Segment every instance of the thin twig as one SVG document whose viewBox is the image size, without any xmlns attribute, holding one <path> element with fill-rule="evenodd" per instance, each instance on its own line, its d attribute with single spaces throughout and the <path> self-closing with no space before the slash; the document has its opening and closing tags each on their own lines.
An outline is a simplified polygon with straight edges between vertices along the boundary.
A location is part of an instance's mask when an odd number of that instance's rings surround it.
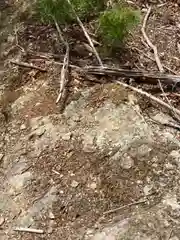
<svg viewBox="0 0 180 240">
<path fill-rule="evenodd" d="M 180 126 L 175 123 L 171 122 L 163 123 L 157 120 L 152 118 L 153 117 L 148 116 L 151 121 L 156 124 L 161 125 L 165 127 L 167 127 L 180 131 Z"/>
<path fill-rule="evenodd" d="M 147 22 L 148 19 L 151 12 L 151 9 L 153 8 L 149 7 L 147 12 L 144 18 L 143 24 L 141 29 L 143 36 L 147 43 L 152 49 L 153 50 L 156 63 L 160 72 L 163 72 L 164 70 L 162 66 L 161 62 L 158 55 L 157 47 L 154 45 L 153 44 L 148 37 L 145 30 Z"/>
<path fill-rule="evenodd" d="M 26 228 L 20 227 L 18 227 L 14 229 L 14 231 L 23 232 L 35 233 L 39 234 L 43 234 L 44 232 L 44 231 L 40 229 Z"/>
<path fill-rule="evenodd" d="M 84 33 L 84 34 L 88 41 L 98 61 L 101 66 L 103 67 L 103 64 L 101 59 L 95 47 L 94 46 L 93 42 L 90 37 L 82 22 L 78 16 L 73 6 L 70 1 L 71 0 L 66 0 L 69 4 L 77 20 L 77 21 L 82 29 Z"/>
<path fill-rule="evenodd" d="M 132 48 L 137 51 L 149 59 L 155 62 L 156 60 L 147 54 L 145 53 L 141 50 L 135 47 Z M 162 66 L 170 72 L 176 75 L 177 73 L 173 70 L 167 66 L 165 65 Z"/>
<path fill-rule="evenodd" d="M 171 106 L 167 103 L 166 103 L 162 100 L 146 92 L 141 89 L 136 88 L 125 83 L 121 82 L 120 82 L 116 80 L 115 82 L 118 84 L 130 89 L 144 96 L 145 96 L 150 99 L 162 106 L 171 111 L 173 110 L 174 112 L 180 116 L 180 110 L 177 109 Z"/>
<path fill-rule="evenodd" d="M 59 175 L 61 174 L 57 171 L 53 169 L 52 172 L 58 175 Z"/>
<path fill-rule="evenodd" d="M 11 60 L 10 63 L 17 65 L 22 67 L 35 69 L 40 71 L 43 72 L 47 72 L 47 69 L 42 68 L 28 63 L 17 61 Z"/>
<path fill-rule="evenodd" d="M 24 48 L 23 47 L 19 45 L 18 36 L 18 31 L 16 27 L 15 28 L 15 36 L 16 46 L 23 52 L 21 53 L 25 53 L 26 52 Z"/>
<path fill-rule="evenodd" d="M 68 76 L 69 60 L 69 47 L 67 44 L 66 49 L 66 53 L 64 59 L 63 65 L 61 71 L 60 89 L 59 94 L 57 98 L 56 103 L 58 103 L 61 99 L 63 95 L 65 88 L 66 84 L 67 85 L 68 80 Z"/>
<path fill-rule="evenodd" d="M 76 65 L 69 64 L 69 67 L 72 68 L 76 69 L 80 71 L 84 71 L 82 70 L 84 69 Z M 63 66 L 63 63 L 55 61 L 47 61 L 49 62 L 56 65 Z"/>
<path fill-rule="evenodd" d="M 123 209 L 129 207 L 143 203 L 147 202 L 145 201 L 147 200 L 140 200 L 142 201 L 138 201 L 125 205 L 122 206 L 114 209 L 112 209 L 103 213 L 103 215 L 105 215 L 113 213 Z"/>
<path fill-rule="evenodd" d="M 173 229 L 171 229 L 167 237 L 167 240 L 169 240 L 170 239 L 172 235 Z"/>
<path fill-rule="evenodd" d="M 34 59 L 47 59 L 45 60 L 54 59 L 60 59 L 60 60 L 62 59 L 62 55 L 45 52 L 29 51 L 27 53 L 29 58 Z"/>
<path fill-rule="evenodd" d="M 143 36 L 145 39 L 147 43 L 152 49 L 154 53 L 154 57 L 159 70 L 161 73 L 165 71 L 164 70 L 158 55 L 157 47 L 151 42 L 147 35 L 145 30 L 147 22 L 148 19 L 151 12 L 151 7 L 149 7 L 149 8 L 146 15 L 145 16 L 143 23 L 142 29 L 141 29 Z M 165 98 L 167 102 L 172 109 L 173 109 L 173 107 L 170 101 L 166 95 L 165 94 Z M 163 94 L 165 93 L 161 83 L 159 79 L 158 82 L 158 83 L 161 90 Z M 172 110 L 174 113 L 176 115 L 174 111 Z M 176 116 L 175 116 L 176 118 L 178 117 Z"/>
<path fill-rule="evenodd" d="M 68 73 L 69 65 L 69 46 L 67 42 L 64 38 L 61 30 L 55 18 L 53 18 L 55 23 L 56 28 L 58 32 L 60 40 L 63 42 L 66 48 L 66 52 L 64 58 L 63 65 L 61 69 L 60 87 L 59 94 L 57 98 L 56 103 L 58 103 L 61 99 L 65 90 L 65 88 L 68 82 L 68 78 L 69 72 Z"/>
<path fill-rule="evenodd" d="M 63 35 L 63 34 L 54 16 L 53 18 L 58 34 L 60 39 L 63 43 L 65 46 L 67 43 L 64 38 Z"/>
</svg>

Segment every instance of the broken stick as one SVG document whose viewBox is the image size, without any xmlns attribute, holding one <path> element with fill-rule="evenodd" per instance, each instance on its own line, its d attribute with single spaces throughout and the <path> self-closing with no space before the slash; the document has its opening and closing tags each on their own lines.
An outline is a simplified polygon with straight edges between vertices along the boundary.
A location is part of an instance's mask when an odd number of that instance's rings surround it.
<svg viewBox="0 0 180 240">
<path fill-rule="evenodd" d="M 76 13 L 76 12 L 73 6 L 70 1 L 71 0 L 66 0 L 70 6 L 76 18 L 78 23 L 79 23 L 79 25 L 83 31 L 85 36 L 87 39 L 97 59 L 101 67 L 103 67 L 103 64 L 101 59 L 95 47 L 94 46 L 93 42 L 90 37 L 84 26 L 82 22 Z"/>
<path fill-rule="evenodd" d="M 144 19 L 143 24 L 141 30 L 142 33 L 144 38 L 151 49 L 153 50 L 156 63 L 160 72 L 163 72 L 164 70 L 159 57 L 158 54 L 157 48 L 150 40 L 147 35 L 145 30 L 147 22 L 148 19 L 151 12 L 151 7 L 149 7 Z"/>
<path fill-rule="evenodd" d="M 120 85 L 124 86 L 125 88 L 129 88 L 129 89 L 134 91 L 152 100 L 162 106 L 169 110 L 174 112 L 175 113 L 180 117 L 180 110 L 179 110 L 176 108 L 175 108 L 162 100 L 146 92 L 141 89 L 139 89 L 135 87 L 134 87 L 122 82 L 120 82 L 116 80 L 115 82 Z"/>
<path fill-rule="evenodd" d="M 104 75 L 117 76 L 121 77 L 138 79 L 143 82 L 147 84 L 158 84 L 158 80 L 160 80 L 162 84 L 179 86 L 177 85 L 180 84 L 180 75 L 174 75 L 161 73 L 153 72 L 149 73 L 149 72 L 133 70 L 118 68 L 106 67 L 102 68 L 97 66 L 89 66 L 82 69 L 89 74 L 100 75 Z"/>
<path fill-rule="evenodd" d="M 43 72 L 47 72 L 47 70 L 43 68 L 36 66 L 35 65 L 23 62 L 22 62 L 11 60 L 10 63 L 17 65 L 22 67 L 35 69 L 40 71 Z"/>
<path fill-rule="evenodd" d="M 160 59 L 158 55 L 157 47 L 152 43 L 146 33 L 145 29 L 147 22 L 148 19 L 151 12 L 151 8 L 150 6 L 145 17 L 143 23 L 142 29 L 141 29 L 143 36 L 145 39 L 148 45 L 150 46 L 154 53 L 154 57 L 157 65 L 160 72 L 163 73 L 164 71 L 163 67 L 161 63 Z M 165 93 L 163 87 L 160 80 L 158 78 L 158 83 L 161 90 L 164 95 Z M 165 94 L 165 98 L 167 102 L 172 108 L 173 110 L 173 107 L 170 101 L 166 95 Z M 176 116 L 175 116 L 176 118 L 178 117 Z"/>
<path fill-rule="evenodd" d="M 54 19 L 55 25 L 59 35 L 60 40 L 62 41 L 66 48 L 66 52 L 64 58 L 63 64 L 61 70 L 60 84 L 60 88 L 58 96 L 56 102 L 57 104 L 60 101 L 65 91 L 65 88 L 68 82 L 68 78 L 69 72 L 68 70 L 69 66 L 69 46 L 68 42 L 64 40 L 63 34 L 55 18 Z"/>
<path fill-rule="evenodd" d="M 40 229 L 26 228 L 20 227 L 18 227 L 14 229 L 14 231 L 21 232 L 27 232 L 32 233 L 43 234 L 44 232 L 44 231 Z"/>
<path fill-rule="evenodd" d="M 125 205 L 122 206 L 114 209 L 109 210 L 103 213 L 103 215 L 105 215 L 119 211 L 128 207 L 129 207 L 143 203 L 148 202 L 145 200 L 140 200 L 142 201 L 138 201 Z"/>
</svg>

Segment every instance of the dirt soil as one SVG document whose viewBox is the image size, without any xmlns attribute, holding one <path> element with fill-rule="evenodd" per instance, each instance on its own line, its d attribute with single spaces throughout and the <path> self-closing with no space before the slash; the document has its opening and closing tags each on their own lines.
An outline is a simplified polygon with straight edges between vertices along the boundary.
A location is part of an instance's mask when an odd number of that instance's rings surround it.
<svg viewBox="0 0 180 240">
<path fill-rule="evenodd" d="M 168 112 L 147 99 L 114 83 L 108 83 L 109 79 L 99 78 L 84 75 L 72 70 L 65 103 L 55 103 L 58 94 L 61 68 L 54 60 L 63 62 L 64 48 L 59 44 L 56 29 L 52 26 L 39 23 L 31 18 L 30 10 L 32 5 L 27 5 L 26 1 L 11 1 L 8 7 L 4 1 L 0 1 L 0 57 L 0 211 L 0 239 L 5 240 L 59 239 L 100 240 L 174 240 L 180 239 L 179 219 L 180 215 L 180 131 L 154 123 L 152 119 L 165 123 L 171 119 Z M 148 37 L 157 45 L 159 55 L 163 64 L 178 74 L 179 68 L 179 42 L 180 20 L 179 15 L 180 7 L 176 1 L 155 1 L 147 26 Z M 139 29 L 128 43 L 127 49 L 112 58 L 102 58 L 104 63 L 119 66 L 126 66 L 144 70 L 157 70 L 155 62 L 149 59 L 144 54 L 153 58 L 153 54 L 148 47 L 144 45 L 142 35 Z M 65 33 L 71 40 L 71 63 L 80 66 L 97 64 L 95 59 L 85 46 L 86 40 L 77 26 L 72 26 Z M 11 60 L 25 61 L 49 70 L 45 73 L 11 64 Z M 179 109 L 179 93 L 165 88 L 168 98 Z M 138 6 L 142 12 L 142 16 L 147 12 L 147 4 L 141 1 L 131 1 L 130 4 Z M 41 229 L 41 233 L 30 233 L 22 231 L 14 231 L 18 228 Z M 137 85 L 149 91 L 158 88 L 144 85 Z M 152 93 L 163 99 L 158 90 Z"/>
</svg>

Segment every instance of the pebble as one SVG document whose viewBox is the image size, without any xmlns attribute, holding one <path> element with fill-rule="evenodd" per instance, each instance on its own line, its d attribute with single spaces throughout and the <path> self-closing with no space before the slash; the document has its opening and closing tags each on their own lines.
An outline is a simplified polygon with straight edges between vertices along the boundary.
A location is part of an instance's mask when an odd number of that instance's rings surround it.
<svg viewBox="0 0 180 240">
<path fill-rule="evenodd" d="M 53 228 L 52 227 L 48 227 L 47 233 L 50 234 L 52 234 L 53 230 Z"/>
<path fill-rule="evenodd" d="M 73 180 L 71 184 L 71 187 L 76 188 L 79 184 L 77 181 Z"/>
<path fill-rule="evenodd" d="M 121 158 L 121 163 L 120 164 L 123 169 L 127 170 L 133 167 L 134 165 L 134 161 L 131 157 L 126 154 L 125 153 L 122 159 Z"/>
<path fill-rule="evenodd" d="M 45 133 L 46 129 L 40 128 L 41 129 L 37 129 L 35 132 L 35 134 L 39 137 L 40 137 Z"/>
<path fill-rule="evenodd" d="M 20 130 L 25 130 L 26 129 L 26 125 L 24 124 L 23 123 L 20 127 Z"/>
<path fill-rule="evenodd" d="M 165 166 L 167 170 L 171 170 L 175 168 L 174 167 L 171 163 L 166 163 Z"/>
<path fill-rule="evenodd" d="M 65 134 L 62 136 L 62 137 L 63 140 L 67 141 L 71 139 L 72 135 L 72 133 L 70 132 Z"/>
<path fill-rule="evenodd" d="M 56 219 L 55 218 L 54 214 L 51 212 L 49 212 L 49 218 L 52 220 Z"/>
<path fill-rule="evenodd" d="M 147 186 L 144 186 L 143 191 L 145 195 L 145 196 L 149 195 L 151 190 L 152 190 L 153 186 L 149 185 L 145 185 Z"/>
<path fill-rule="evenodd" d="M 96 189 L 97 188 L 97 184 L 94 182 L 90 184 L 90 188 L 92 189 Z"/>
</svg>

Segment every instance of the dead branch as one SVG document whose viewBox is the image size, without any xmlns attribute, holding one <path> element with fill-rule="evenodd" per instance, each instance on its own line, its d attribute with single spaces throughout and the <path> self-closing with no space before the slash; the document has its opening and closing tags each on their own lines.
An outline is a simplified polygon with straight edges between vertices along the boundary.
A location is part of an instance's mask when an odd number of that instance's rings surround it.
<svg viewBox="0 0 180 240">
<path fill-rule="evenodd" d="M 122 206 L 114 209 L 109 210 L 103 213 L 103 215 L 105 215 L 113 213 L 126 208 L 129 207 L 143 203 L 147 202 L 145 201 L 147 200 L 140 200 L 142 201 L 138 201 L 125 205 Z"/>
<path fill-rule="evenodd" d="M 27 54 L 30 59 L 44 59 L 49 60 L 51 59 L 62 60 L 63 56 L 58 54 L 55 54 L 47 52 L 39 52 L 31 51 L 27 51 Z"/>
<path fill-rule="evenodd" d="M 60 86 L 59 94 L 57 98 L 56 103 L 58 103 L 61 99 L 65 91 L 65 88 L 68 82 L 69 68 L 69 44 L 65 40 L 63 36 L 63 34 L 55 18 L 53 18 L 54 20 L 55 25 L 59 35 L 60 40 L 63 42 L 66 48 L 66 52 L 64 58 L 63 65 L 61 69 Z"/>
<path fill-rule="evenodd" d="M 147 22 L 148 19 L 151 12 L 151 7 L 149 7 L 147 12 L 144 18 L 143 24 L 141 30 L 142 33 L 144 38 L 149 46 L 153 50 L 156 63 L 160 72 L 163 72 L 164 70 L 162 66 L 161 62 L 158 55 L 157 47 L 154 45 L 153 44 L 148 37 L 145 30 Z"/>
<path fill-rule="evenodd" d="M 128 88 L 148 98 L 151 100 L 152 100 L 162 106 L 169 110 L 174 112 L 175 113 L 180 116 L 180 110 L 177 109 L 167 103 L 166 103 L 162 100 L 146 92 L 141 89 L 139 89 L 135 87 L 131 86 L 127 84 L 116 80 L 115 82 L 120 85 L 125 86 L 123 87 Z"/>
<path fill-rule="evenodd" d="M 133 47 L 133 49 L 145 56 L 147 58 L 155 62 L 156 62 L 155 58 L 153 58 L 147 54 L 145 53 L 141 50 L 135 47 Z M 167 69 L 168 71 L 176 75 L 177 73 L 173 70 L 167 66 L 165 65 L 163 65 L 163 68 Z"/>
<path fill-rule="evenodd" d="M 39 234 L 43 234 L 45 232 L 43 230 L 39 229 L 28 228 L 18 227 L 19 228 L 15 228 L 14 231 L 23 232 L 35 233 Z"/>
<path fill-rule="evenodd" d="M 76 12 L 73 6 L 70 1 L 71 0 L 66 0 L 70 6 L 77 20 L 77 21 L 79 24 L 84 33 L 84 34 L 88 41 L 98 61 L 101 67 L 103 67 L 103 64 L 101 59 L 95 47 L 94 46 L 93 42 L 90 37 L 84 26 L 82 22 L 76 13 Z"/>
<path fill-rule="evenodd" d="M 66 53 L 64 59 L 63 65 L 61 71 L 60 89 L 59 94 L 57 98 L 56 103 L 58 103 L 61 99 L 65 90 L 65 88 L 68 82 L 68 76 L 69 72 L 68 74 L 69 62 L 69 47 L 67 44 L 66 49 Z"/>
<path fill-rule="evenodd" d="M 180 75 L 175 75 L 160 73 L 153 72 L 151 73 L 143 71 L 139 71 L 126 69 L 118 68 L 105 67 L 103 68 L 96 66 L 89 66 L 82 69 L 88 73 L 88 74 L 101 75 L 119 76 L 120 77 L 131 78 L 138 79 L 143 82 L 149 84 L 158 84 L 158 80 L 160 80 L 162 84 L 171 85 L 178 85 L 176 84 L 180 83 Z"/>
<path fill-rule="evenodd" d="M 161 73 L 165 71 L 164 70 L 159 57 L 158 54 L 157 47 L 154 45 L 152 43 L 148 37 L 146 33 L 145 29 L 147 22 L 149 16 L 151 12 L 151 8 L 150 6 L 145 17 L 143 23 L 142 29 L 141 29 L 143 36 L 145 39 L 147 43 L 152 49 L 154 53 L 154 57 L 159 70 Z M 158 78 L 158 83 L 161 90 L 163 94 L 165 93 L 162 85 L 160 80 Z M 170 101 L 166 95 L 165 94 L 165 98 L 167 102 L 172 108 L 173 110 L 173 107 Z M 178 117 L 176 116 L 175 116 L 176 118 Z"/>
<path fill-rule="evenodd" d="M 17 65 L 22 67 L 35 69 L 40 71 L 43 72 L 47 72 L 47 69 L 44 69 L 40 67 L 27 63 L 18 61 L 11 60 L 10 63 Z"/>
</svg>

